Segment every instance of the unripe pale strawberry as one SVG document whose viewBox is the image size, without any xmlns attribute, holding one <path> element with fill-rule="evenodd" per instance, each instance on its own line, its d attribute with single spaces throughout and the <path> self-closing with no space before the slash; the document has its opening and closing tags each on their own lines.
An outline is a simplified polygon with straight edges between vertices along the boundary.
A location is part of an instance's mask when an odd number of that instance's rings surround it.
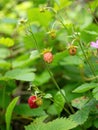
<svg viewBox="0 0 98 130">
<path fill-rule="evenodd" d="M 55 30 L 51 30 L 50 33 L 49 33 L 51 38 L 54 39 L 56 38 L 56 31 Z"/>
<path fill-rule="evenodd" d="M 41 106 L 43 103 L 43 102 L 41 98 L 37 98 L 36 102 L 37 106 Z"/>
<path fill-rule="evenodd" d="M 37 96 L 33 95 L 34 96 L 30 96 L 28 100 L 28 105 L 29 103 L 30 108 L 37 108 L 39 106 L 36 104 Z"/>
<path fill-rule="evenodd" d="M 50 52 L 46 52 L 43 54 L 43 58 L 45 62 L 50 63 L 53 61 L 53 54 Z"/>
</svg>

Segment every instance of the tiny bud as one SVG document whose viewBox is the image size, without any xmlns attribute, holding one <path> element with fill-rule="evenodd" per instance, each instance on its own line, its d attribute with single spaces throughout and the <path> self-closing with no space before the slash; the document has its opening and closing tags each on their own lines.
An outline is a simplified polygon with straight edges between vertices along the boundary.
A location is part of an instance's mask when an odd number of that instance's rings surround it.
<svg viewBox="0 0 98 130">
<path fill-rule="evenodd" d="M 48 33 L 52 39 L 55 39 L 56 37 L 56 31 L 54 30 L 49 31 Z"/>
</svg>

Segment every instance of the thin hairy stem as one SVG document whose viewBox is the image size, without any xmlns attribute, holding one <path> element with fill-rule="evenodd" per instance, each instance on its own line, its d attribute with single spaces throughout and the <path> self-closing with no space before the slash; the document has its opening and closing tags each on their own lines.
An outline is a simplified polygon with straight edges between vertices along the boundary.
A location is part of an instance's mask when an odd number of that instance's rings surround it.
<svg viewBox="0 0 98 130">
<path fill-rule="evenodd" d="M 57 88 L 60 92 L 62 96 L 63 96 L 69 107 L 72 112 L 73 113 L 74 113 L 74 109 L 72 107 L 68 102 L 65 96 L 61 90 L 54 77 L 51 71 L 50 70 L 50 69 L 47 64 L 43 61 L 47 70 L 48 71 L 53 82 Z M 36 39 L 32 31 L 30 29 L 29 31 L 31 34 L 35 42 L 36 47 L 39 52 L 40 54 L 41 52 Z M 70 112 L 67 110 L 66 111 L 69 115 Z"/>
<path fill-rule="evenodd" d="M 85 58 L 87 63 L 88 63 L 88 64 L 90 68 L 92 73 L 93 73 L 94 77 L 96 77 L 95 70 L 92 64 L 90 63 L 92 62 L 89 62 L 88 58 L 85 53 L 83 48 L 82 45 L 81 41 L 79 39 L 79 44 Z M 97 78 L 95 78 L 96 80 L 97 82 Z"/>
</svg>

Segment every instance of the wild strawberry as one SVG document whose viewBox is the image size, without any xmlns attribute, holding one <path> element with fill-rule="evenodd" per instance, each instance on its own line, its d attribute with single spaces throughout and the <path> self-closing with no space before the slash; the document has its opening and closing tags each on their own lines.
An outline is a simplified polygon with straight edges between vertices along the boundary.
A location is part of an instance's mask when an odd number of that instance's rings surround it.
<svg viewBox="0 0 98 130">
<path fill-rule="evenodd" d="M 53 29 L 48 32 L 46 33 L 50 35 L 49 36 L 53 39 L 57 38 L 56 37 L 56 30 Z"/>
<path fill-rule="evenodd" d="M 71 55 L 75 55 L 77 52 L 77 47 L 72 45 L 73 46 L 71 46 L 68 48 L 70 56 Z"/>
<path fill-rule="evenodd" d="M 56 31 L 55 30 L 51 30 L 49 33 L 51 38 L 54 39 L 55 39 L 56 35 Z"/>
<path fill-rule="evenodd" d="M 41 98 L 37 98 L 36 102 L 37 106 L 41 106 L 43 103 L 43 102 Z"/>
<path fill-rule="evenodd" d="M 48 51 L 43 54 L 43 58 L 45 62 L 50 63 L 53 61 L 53 53 L 52 55 L 51 51 Z"/>
<path fill-rule="evenodd" d="M 33 95 L 34 96 L 30 96 L 28 100 L 28 105 L 29 103 L 30 108 L 37 108 L 39 106 L 36 104 L 37 96 Z"/>
</svg>

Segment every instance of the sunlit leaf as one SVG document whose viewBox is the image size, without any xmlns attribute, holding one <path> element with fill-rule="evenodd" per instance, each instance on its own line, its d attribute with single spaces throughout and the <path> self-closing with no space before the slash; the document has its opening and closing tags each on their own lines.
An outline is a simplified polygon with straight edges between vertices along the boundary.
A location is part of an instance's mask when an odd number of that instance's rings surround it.
<svg viewBox="0 0 98 130">
<path fill-rule="evenodd" d="M 10 47 L 14 45 L 14 43 L 13 39 L 9 38 L 5 38 L 3 37 L 1 38 L 0 39 L 0 44 L 4 45 L 8 47 Z"/>
<path fill-rule="evenodd" d="M 97 87 L 97 84 L 95 83 L 86 83 L 84 84 L 83 84 L 75 89 L 74 91 L 73 89 L 73 92 L 78 93 L 83 93 L 90 90 L 91 89 Z"/>
<path fill-rule="evenodd" d="M 15 106 L 19 98 L 20 97 L 15 97 L 17 98 L 14 98 L 7 108 L 5 116 L 6 124 L 6 130 L 10 130 L 10 126 L 12 113 Z"/>
<path fill-rule="evenodd" d="M 33 81 L 35 77 L 35 75 L 32 71 L 31 69 L 13 69 L 15 70 L 11 70 L 7 72 L 6 71 L 5 77 L 9 79 L 13 79 L 27 81 Z"/>
</svg>

